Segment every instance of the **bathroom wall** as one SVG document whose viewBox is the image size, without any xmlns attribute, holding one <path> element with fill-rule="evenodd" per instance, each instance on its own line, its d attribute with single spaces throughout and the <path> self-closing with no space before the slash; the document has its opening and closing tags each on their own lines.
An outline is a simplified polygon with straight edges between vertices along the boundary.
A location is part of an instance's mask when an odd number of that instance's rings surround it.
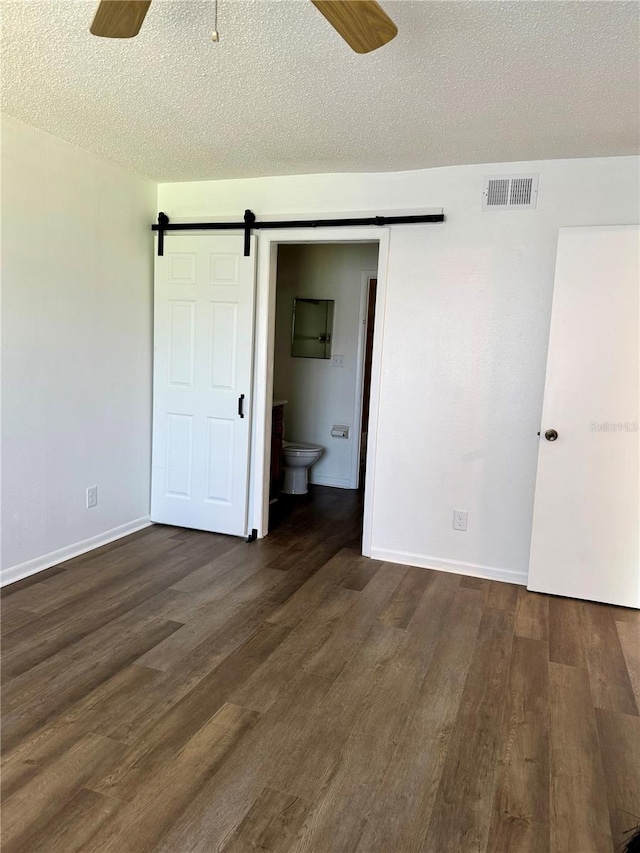
<svg viewBox="0 0 640 853">
<path fill-rule="evenodd" d="M 285 408 L 285 439 L 321 445 L 326 451 L 310 472 L 310 479 L 313 483 L 353 489 L 354 458 L 358 451 L 359 423 L 353 423 L 357 389 L 358 333 L 363 273 L 377 271 L 378 244 L 354 244 L 280 245 L 278 253 L 278 264 L 274 374 L 274 397 L 290 401 Z M 295 297 L 335 299 L 332 341 L 332 360 L 291 357 L 291 338 L 293 303 Z M 332 424 L 344 424 L 350 427 L 349 439 L 331 438 Z M 342 356 L 342 367 L 336 365 L 333 356 Z"/>
</svg>

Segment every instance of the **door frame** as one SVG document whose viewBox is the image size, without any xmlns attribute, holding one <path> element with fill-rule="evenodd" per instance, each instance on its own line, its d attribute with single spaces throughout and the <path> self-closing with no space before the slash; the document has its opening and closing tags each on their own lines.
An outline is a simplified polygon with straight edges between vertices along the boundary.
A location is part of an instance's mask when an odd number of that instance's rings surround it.
<svg viewBox="0 0 640 853">
<path fill-rule="evenodd" d="M 254 382 L 250 478 L 250 516 L 259 539 L 268 534 L 271 421 L 271 405 L 273 397 L 277 256 L 278 244 L 347 243 L 377 243 L 379 247 L 377 278 L 377 289 L 371 374 L 370 420 L 366 462 L 367 475 L 365 484 L 362 553 L 366 556 L 371 554 L 372 520 L 375 489 L 375 468 L 383 343 L 386 302 L 390 238 L 389 228 L 375 226 L 368 228 L 317 228 L 311 235 L 307 229 L 285 229 L 261 233 L 258 238 L 258 263 L 256 289 Z"/>
<path fill-rule="evenodd" d="M 352 454 L 350 474 L 350 488 L 355 489 L 359 488 L 360 470 L 360 459 L 362 435 L 362 424 L 365 360 L 365 349 L 367 333 L 367 323 L 370 281 L 377 278 L 377 270 L 362 270 L 361 275 L 360 305 L 359 311 L 356 373 L 353 425 L 354 434 L 352 444 Z M 374 319 L 374 333 L 375 331 L 375 317 Z"/>
</svg>

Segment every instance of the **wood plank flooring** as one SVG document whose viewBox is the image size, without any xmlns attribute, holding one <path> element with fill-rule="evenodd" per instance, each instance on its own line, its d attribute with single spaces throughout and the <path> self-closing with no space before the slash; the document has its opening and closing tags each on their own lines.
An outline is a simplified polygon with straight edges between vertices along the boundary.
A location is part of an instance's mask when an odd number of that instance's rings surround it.
<svg viewBox="0 0 640 853">
<path fill-rule="evenodd" d="M 247 853 L 255 850 L 283 853 L 613 853 L 640 821 L 640 614 L 635 611 L 531 593 L 516 586 L 367 560 L 359 556 L 360 497 L 357 493 L 317 487 L 308 499 L 299 499 L 269 538 L 250 544 L 228 537 L 158 525 L 4 589 L 2 597 L 2 853 L 147 853 Z"/>
</svg>

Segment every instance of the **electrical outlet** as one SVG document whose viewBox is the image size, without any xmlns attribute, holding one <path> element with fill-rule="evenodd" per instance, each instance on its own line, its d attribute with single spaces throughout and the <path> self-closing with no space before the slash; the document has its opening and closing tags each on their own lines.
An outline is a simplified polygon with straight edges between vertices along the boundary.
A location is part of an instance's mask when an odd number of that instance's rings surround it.
<svg viewBox="0 0 640 853">
<path fill-rule="evenodd" d="M 465 511 L 454 510 L 453 517 L 453 529 L 461 531 L 467 531 L 468 513 Z"/>
<path fill-rule="evenodd" d="M 344 367 L 344 355 L 333 355 L 332 360 L 332 362 L 335 367 L 342 368 Z"/>
<path fill-rule="evenodd" d="M 98 500 L 98 486 L 87 487 L 86 494 L 86 507 L 91 508 L 97 506 Z"/>
</svg>

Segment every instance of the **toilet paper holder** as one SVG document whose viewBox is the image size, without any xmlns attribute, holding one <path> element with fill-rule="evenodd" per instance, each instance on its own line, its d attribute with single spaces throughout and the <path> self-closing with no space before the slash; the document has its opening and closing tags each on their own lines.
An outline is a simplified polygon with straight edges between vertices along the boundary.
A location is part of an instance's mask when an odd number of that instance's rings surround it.
<svg viewBox="0 0 640 853">
<path fill-rule="evenodd" d="M 335 438 L 349 439 L 349 425 L 333 425 L 331 429 L 331 436 Z"/>
</svg>

